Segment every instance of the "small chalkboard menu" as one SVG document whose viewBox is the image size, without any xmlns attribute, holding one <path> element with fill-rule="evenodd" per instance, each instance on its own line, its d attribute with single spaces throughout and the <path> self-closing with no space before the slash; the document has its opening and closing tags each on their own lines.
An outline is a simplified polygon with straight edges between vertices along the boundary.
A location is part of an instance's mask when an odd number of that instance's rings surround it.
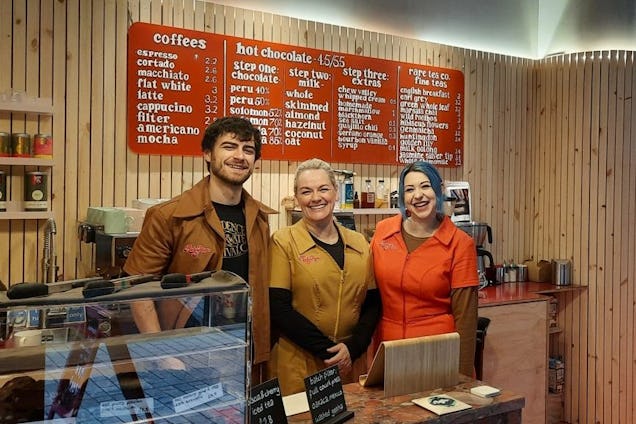
<svg viewBox="0 0 636 424">
<path fill-rule="evenodd" d="M 305 378 L 305 385 L 309 407 L 312 417 L 313 424 L 335 424 L 344 422 L 352 418 L 354 415 L 353 411 L 347 411 L 341 379 L 338 370 L 337 366 L 334 365 Z"/>
<path fill-rule="evenodd" d="M 249 406 L 250 424 L 287 424 L 287 419 L 283 405 L 279 383 L 276 377 L 252 388 L 250 393 Z"/>
</svg>

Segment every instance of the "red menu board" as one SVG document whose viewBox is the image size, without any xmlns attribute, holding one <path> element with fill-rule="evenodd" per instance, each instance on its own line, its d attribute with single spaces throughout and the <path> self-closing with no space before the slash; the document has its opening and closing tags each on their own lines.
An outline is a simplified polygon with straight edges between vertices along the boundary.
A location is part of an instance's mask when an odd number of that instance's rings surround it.
<svg viewBox="0 0 636 424">
<path fill-rule="evenodd" d="M 464 76 L 461 71 L 332 52 L 143 23 L 134 23 L 129 30 L 128 52 L 128 144 L 130 149 L 138 154 L 201 155 L 200 144 L 205 129 L 214 119 L 228 115 L 244 116 L 260 128 L 263 138 L 262 158 L 270 160 L 302 160 L 318 157 L 330 162 L 390 164 L 427 160 L 441 167 L 462 166 L 463 135 Z"/>
</svg>

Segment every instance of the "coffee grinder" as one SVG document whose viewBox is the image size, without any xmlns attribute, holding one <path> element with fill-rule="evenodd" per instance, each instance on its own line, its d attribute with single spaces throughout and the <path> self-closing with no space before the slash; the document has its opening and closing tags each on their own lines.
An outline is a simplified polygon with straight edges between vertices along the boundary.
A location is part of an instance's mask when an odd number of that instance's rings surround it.
<svg viewBox="0 0 636 424">
<path fill-rule="evenodd" d="M 459 222 L 455 223 L 456 226 L 471 236 L 475 242 L 477 253 L 477 264 L 480 281 L 480 289 L 488 285 L 492 285 L 496 282 L 494 274 L 495 266 L 494 260 L 492 254 L 483 247 L 483 245 L 487 238 L 488 243 L 492 245 L 492 232 L 491 228 L 488 224 L 471 221 L 466 222 Z M 488 263 L 485 262 L 487 258 Z"/>
</svg>

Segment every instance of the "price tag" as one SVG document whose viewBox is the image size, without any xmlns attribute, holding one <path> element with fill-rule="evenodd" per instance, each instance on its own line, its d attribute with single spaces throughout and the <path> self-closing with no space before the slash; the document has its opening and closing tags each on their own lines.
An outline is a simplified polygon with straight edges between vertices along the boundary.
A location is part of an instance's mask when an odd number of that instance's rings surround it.
<svg viewBox="0 0 636 424">
<path fill-rule="evenodd" d="M 281 395 L 278 379 L 274 378 L 252 388 L 250 394 L 249 404 L 250 424 L 287 424 L 287 420 Z"/>
<path fill-rule="evenodd" d="M 353 411 L 347 411 L 341 379 L 336 364 L 304 379 L 309 406 L 313 423 L 318 424 L 326 423 L 333 424 L 344 422 L 348 420 L 354 416 Z"/>
</svg>

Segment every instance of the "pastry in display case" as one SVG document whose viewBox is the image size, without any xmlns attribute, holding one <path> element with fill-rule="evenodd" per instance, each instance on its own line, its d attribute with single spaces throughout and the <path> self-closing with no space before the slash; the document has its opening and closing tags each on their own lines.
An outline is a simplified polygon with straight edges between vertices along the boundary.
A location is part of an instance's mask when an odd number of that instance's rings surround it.
<svg viewBox="0 0 636 424">
<path fill-rule="evenodd" d="M 250 290 L 242 278 L 231 272 L 217 271 L 196 279 L 177 274 L 156 278 L 137 279 L 145 282 L 134 284 L 125 279 L 96 281 L 68 285 L 68 289 L 59 289 L 61 283 L 54 283 L 56 293 L 29 297 L 18 291 L 0 292 L 0 319 L 3 323 L 0 345 L 0 423 L 19 422 L 77 422 L 114 423 L 131 422 L 244 423 L 246 416 L 250 363 Z M 161 303 L 182 305 L 191 316 L 182 328 L 167 328 L 157 333 L 142 334 L 137 329 L 131 311 L 132 303 L 146 299 L 153 299 L 161 316 Z"/>
</svg>

